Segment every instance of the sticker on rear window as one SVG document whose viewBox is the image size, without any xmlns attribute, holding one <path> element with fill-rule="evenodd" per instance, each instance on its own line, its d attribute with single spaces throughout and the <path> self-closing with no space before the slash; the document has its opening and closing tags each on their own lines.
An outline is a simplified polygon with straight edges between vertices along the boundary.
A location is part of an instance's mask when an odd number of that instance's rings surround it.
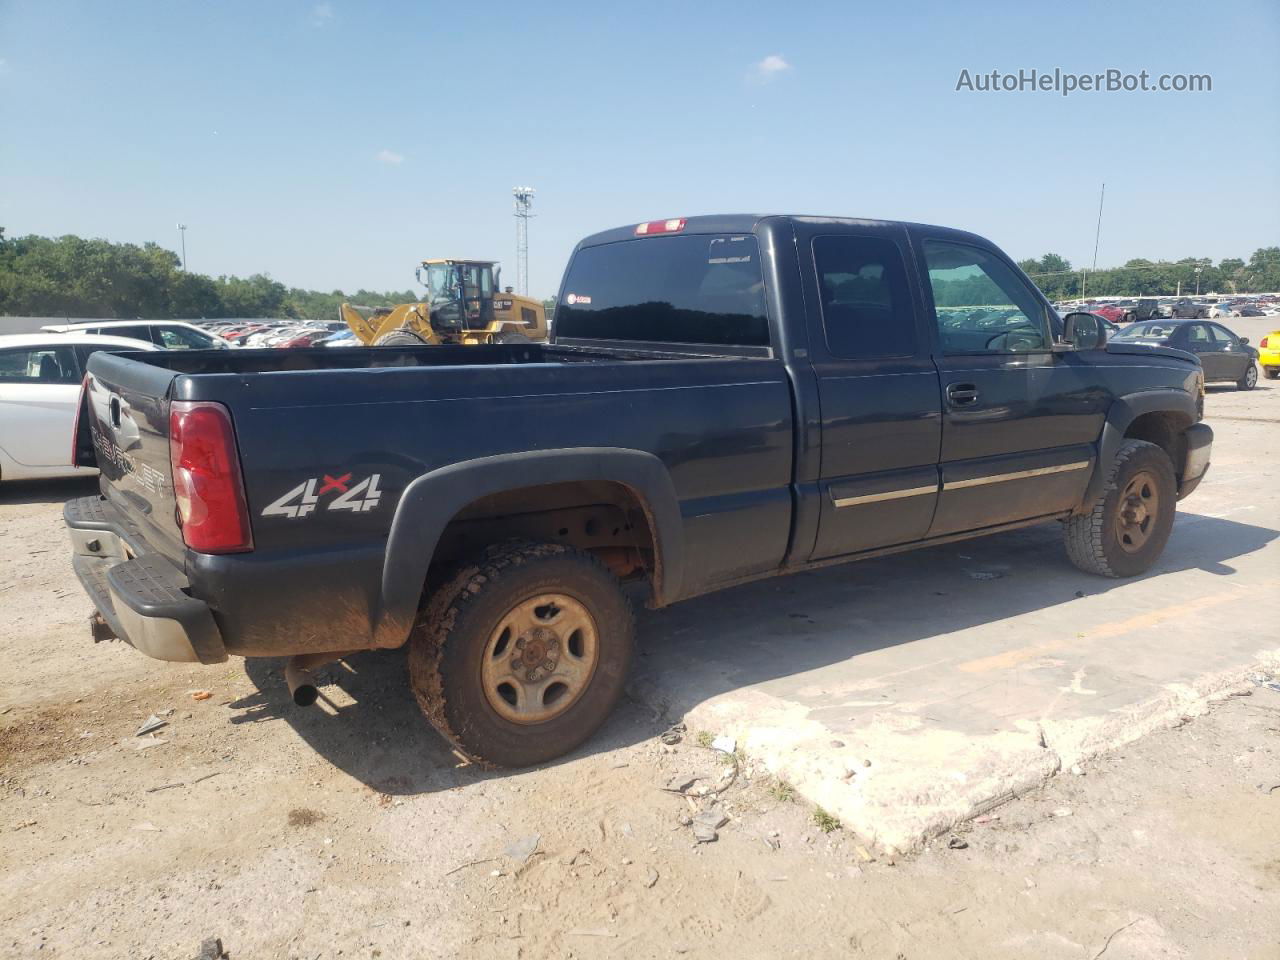
<svg viewBox="0 0 1280 960">
<path fill-rule="evenodd" d="M 708 252 L 708 264 L 750 263 L 752 259 L 750 251 L 754 245 L 747 242 L 751 238 L 745 237 L 729 237 L 711 239 Z"/>
<path fill-rule="evenodd" d="M 571 306 L 579 304 L 586 305 L 591 304 L 592 300 L 590 296 L 570 293 L 566 297 L 566 303 Z"/>
</svg>

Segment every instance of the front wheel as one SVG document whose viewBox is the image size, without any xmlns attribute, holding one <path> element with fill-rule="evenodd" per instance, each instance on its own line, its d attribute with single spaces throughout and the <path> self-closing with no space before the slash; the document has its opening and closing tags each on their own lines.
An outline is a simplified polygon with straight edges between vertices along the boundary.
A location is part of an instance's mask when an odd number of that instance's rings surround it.
<svg viewBox="0 0 1280 960">
<path fill-rule="evenodd" d="M 381 336 L 375 340 L 374 346 L 417 346 L 426 345 L 430 342 L 414 331 L 405 329 L 406 330 L 395 330 Z"/>
<path fill-rule="evenodd" d="M 1256 386 L 1258 377 L 1256 365 L 1251 361 L 1242 376 L 1236 383 L 1238 389 L 1243 390 L 1251 390 Z"/>
<path fill-rule="evenodd" d="M 510 768 L 544 762 L 565 754 L 587 740 L 605 721 L 622 693 L 632 654 L 634 627 L 632 608 L 616 579 L 594 557 L 562 544 L 515 542 L 491 548 L 479 562 L 465 566 L 433 595 L 410 638 L 409 662 L 412 691 L 430 722 L 464 754 L 477 761 Z"/>
<path fill-rule="evenodd" d="M 1065 545 L 1071 562 L 1083 571 L 1110 577 L 1131 577 L 1146 571 L 1162 553 L 1173 526 L 1177 489 L 1173 465 L 1163 449 L 1147 441 L 1125 440 L 1118 450 L 1102 495 L 1088 513 L 1073 516 L 1064 523 Z"/>
<path fill-rule="evenodd" d="M 507 331 L 497 335 L 493 341 L 494 343 L 505 344 L 514 344 L 529 345 L 534 341 L 522 333 L 515 331 Z"/>
</svg>

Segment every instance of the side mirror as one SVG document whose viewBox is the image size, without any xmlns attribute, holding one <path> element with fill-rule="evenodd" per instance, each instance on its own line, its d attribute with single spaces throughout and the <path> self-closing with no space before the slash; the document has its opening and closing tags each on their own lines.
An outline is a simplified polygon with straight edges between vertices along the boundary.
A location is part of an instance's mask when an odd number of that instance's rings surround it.
<svg viewBox="0 0 1280 960">
<path fill-rule="evenodd" d="M 1090 350 L 1103 348 L 1107 340 L 1107 331 L 1100 317 L 1094 314 L 1081 312 L 1073 312 L 1064 317 L 1064 341 L 1078 350 Z"/>
<path fill-rule="evenodd" d="M 1248 337 L 1240 337 L 1239 342 L 1243 345 L 1247 345 L 1251 342 Z"/>
</svg>

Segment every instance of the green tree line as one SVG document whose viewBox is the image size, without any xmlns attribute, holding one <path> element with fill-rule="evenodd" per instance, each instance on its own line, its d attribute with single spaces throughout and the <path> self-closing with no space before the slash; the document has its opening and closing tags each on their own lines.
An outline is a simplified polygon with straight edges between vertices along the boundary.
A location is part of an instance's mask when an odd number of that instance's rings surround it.
<svg viewBox="0 0 1280 960">
<path fill-rule="evenodd" d="M 1215 265 L 1210 259 L 1189 257 L 1174 261 L 1154 261 L 1140 258 L 1127 261 L 1122 267 L 1095 271 L 1074 269 L 1069 261 L 1057 254 L 1049 253 L 1040 258 L 1019 261 L 1019 265 L 1051 300 L 1075 299 L 1084 296 L 1172 296 L 1177 294 L 1180 286 L 1182 296 L 1194 296 L 1197 289 L 1197 267 L 1200 293 L 1235 294 L 1280 291 L 1280 245 L 1257 249 L 1247 261 L 1236 258 L 1223 259 Z"/>
<path fill-rule="evenodd" d="M 182 270 L 178 255 L 153 243 L 140 245 L 69 236 L 54 238 L 31 235 L 7 239 L 0 226 L 0 315 L 154 319 L 173 318 L 275 317 L 335 320 L 342 301 L 378 306 L 417 301 L 414 291 L 377 292 L 360 289 L 349 295 L 340 290 L 326 292 L 287 287 L 265 275 L 212 277 Z"/>
<path fill-rule="evenodd" d="M 336 318 L 339 304 L 344 300 L 374 307 L 417 300 L 414 291 L 319 291 L 290 288 L 264 274 L 213 277 L 184 271 L 176 254 L 151 242 L 141 245 L 69 236 L 54 238 L 32 235 L 8 239 L 0 226 L 0 315 L 147 318 L 289 317 L 326 320 Z M 1123 267 L 1096 271 L 1075 270 L 1067 259 L 1052 253 L 1018 262 L 1051 300 L 1093 296 L 1168 296 L 1176 293 L 1195 294 L 1198 266 L 1200 291 L 1232 294 L 1280 290 L 1280 246 L 1257 249 L 1248 261 L 1224 258 L 1215 265 L 1209 259 L 1188 257 L 1177 261 L 1129 260 Z"/>
</svg>

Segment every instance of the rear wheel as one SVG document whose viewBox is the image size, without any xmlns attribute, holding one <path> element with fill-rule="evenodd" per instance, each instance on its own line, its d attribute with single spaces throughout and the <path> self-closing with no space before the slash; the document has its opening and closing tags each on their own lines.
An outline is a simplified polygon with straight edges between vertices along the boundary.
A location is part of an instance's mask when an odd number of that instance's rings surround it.
<svg viewBox="0 0 1280 960">
<path fill-rule="evenodd" d="M 466 566 L 432 596 L 410 639 L 409 661 L 412 689 L 426 716 L 461 752 L 476 760 L 501 766 L 522 767 L 553 759 L 579 746 L 603 724 L 621 695 L 631 658 L 634 628 L 631 606 L 615 578 L 593 557 L 562 544 L 518 542 L 491 548 L 480 562 Z"/>
<path fill-rule="evenodd" d="M 1243 375 L 1236 383 L 1238 389 L 1243 390 L 1251 390 L 1256 386 L 1258 375 L 1256 366 L 1251 360 Z"/>
<path fill-rule="evenodd" d="M 427 340 L 411 330 L 396 330 L 381 336 L 374 341 L 374 346 L 417 346 L 429 344 Z"/>
<path fill-rule="evenodd" d="M 1089 513 L 1071 517 L 1064 524 L 1065 544 L 1069 558 L 1080 570 L 1113 578 L 1134 576 L 1147 570 L 1161 554 L 1170 534 L 1174 519 L 1176 495 L 1176 478 L 1170 458 L 1159 446 L 1145 441 L 1125 440 L 1117 453 L 1103 493 Z"/>
<path fill-rule="evenodd" d="M 1280 367 L 1265 367 L 1264 371 L 1266 378 L 1274 380 L 1280 378 Z"/>
</svg>

